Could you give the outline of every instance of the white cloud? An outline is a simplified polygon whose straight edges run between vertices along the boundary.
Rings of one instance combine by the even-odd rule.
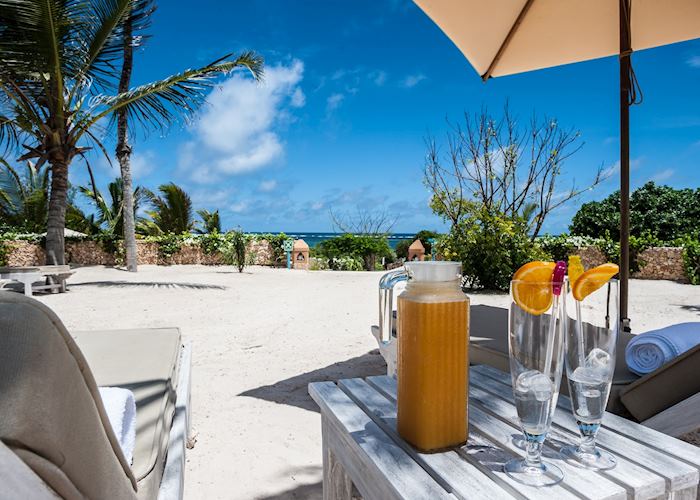
[[[337,109],[341,104],[345,98],[344,94],[340,93],[334,93],[327,98],[327,103],[326,108],[327,114]]]
[[[406,76],[401,82],[402,86],[407,87],[405,88],[410,88],[414,87],[423,81],[427,79],[427,78],[424,74],[420,73],[421,74],[410,75]]]
[[[291,108],[299,108],[305,105],[306,98],[300,85],[305,67],[301,61],[295,60],[288,65],[280,64],[266,68],[264,82],[259,84],[240,73],[231,77],[209,95],[205,109],[194,128],[194,140],[180,148],[180,170],[191,170],[191,178],[198,182],[212,182],[220,179],[222,175],[235,175],[254,171],[262,168],[283,157],[284,153],[284,144],[278,133],[279,128],[293,119]]]
[[[378,86],[382,86],[386,83],[387,79],[387,73],[384,71],[379,70],[370,75],[372,79],[374,84]]]
[[[657,172],[650,178],[651,181],[658,182],[662,182],[667,180],[673,176],[676,170],[668,168]]]
[[[686,61],[689,66],[695,68],[700,68],[700,55],[695,55],[693,56],[692,56]]]
[[[277,180],[272,179],[270,180],[266,180],[262,181],[259,185],[259,191],[264,192],[269,192],[273,191],[277,188],[278,184]]]
[[[147,150],[141,153],[137,152],[132,155],[130,165],[131,167],[132,177],[137,180],[147,176],[154,170],[156,161],[155,154],[151,151]]]
[[[233,204],[229,207],[229,210],[234,213],[239,213],[237,214],[243,213],[247,210],[248,206],[249,205],[247,201],[241,201]]]

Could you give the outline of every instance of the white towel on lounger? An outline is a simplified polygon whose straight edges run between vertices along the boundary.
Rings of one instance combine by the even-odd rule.
[[[114,387],[99,387],[99,391],[110,422],[128,463],[132,464],[135,443],[136,423],[136,413],[135,400],[133,392],[124,388]]]

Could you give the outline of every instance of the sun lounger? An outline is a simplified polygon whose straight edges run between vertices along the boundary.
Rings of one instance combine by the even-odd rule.
[[[46,266],[20,267],[0,267],[0,288],[9,282],[14,281],[22,283],[24,287],[24,294],[31,297],[34,291],[43,291],[45,290],[63,292],[67,291],[66,280],[75,273],[68,265],[48,265]],[[43,280],[44,284],[37,284]]]
[[[676,436],[698,429],[700,424],[700,377],[700,345],[672,362],[641,378],[629,370],[625,361],[625,347],[635,335],[621,331],[617,347],[616,365],[607,410],[613,413],[637,420],[665,433]],[[469,356],[470,364],[491,366],[505,372],[510,372],[508,348],[508,311],[504,308],[481,305],[473,305],[470,310],[470,337]],[[377,338],[381,353],[387,362],[387,373],[393,376],[396,372],[396,342],[385,344],[380,341],[378,327],[372,326],[372,333]],[[568,384],[564,373],[561,388],[562,393],[568,396]],[[661,417],[665,412],[672,412],[668,415]]]
[[[185,448],[189,429],[190,347],[182,345],[177,328],[76,332],[74,340],[53,312],[40,303],[17,294],[0,294],[0,397],[0,471],[11,467],[19,474],[31,473],[35,478],[32,484],[38,498],[47,491],[68,498],[102,498],[109,491],[109,498],[154,499],[179,499],[183,497]],[[133,464],[127,463],[107,419],[97,386],[121,386],[132,391],[136,399],[136,441]],[[0,481],[0,498],[6,498],[5,482]]]

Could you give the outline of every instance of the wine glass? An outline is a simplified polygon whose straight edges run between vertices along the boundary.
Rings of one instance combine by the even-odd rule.
[[[569,384],[572,411],[577,422],[581,439],[578,446],[570,446],[562,448],[561,452],[570,463],[594,470],[607,470],[616,466],[616,458],[609,453],[598,449],[595,442],[601,424],[611,388],[615,365],[617,337],[619,328],[618,305],[618,280],[611,280],[580,301],[570,298],[566,312],[569,324],[566,339],[566,367]]]
[[[562,321],[566,295],[557,293],[562,289],[562,283],[538,283],[511,281],[511,296],[515,299],[511,302],[509,317],[509,343],[510,367],[517,412],[526,443],[526,458],[510,460],[504,467],[506,473],[515,480],[533,486],[551,486],[563,480],[563,473],[560,468],[541,459],[542,446],[550,427],[558,396],[563,364],[564,331],[567,322]],[[514,290],[519,290],[518,295],[522,298],[523,290],[533,295],[541,295],[541,291],[554,291],[551,303],[545,302],[536,310],[526,306],[521,306],[515,298]]]

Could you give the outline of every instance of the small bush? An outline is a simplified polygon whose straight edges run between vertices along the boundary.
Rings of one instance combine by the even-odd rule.
[[[4,266],[8,265],[8,261],[11,249],[10,248],[4,241],[0,241],[0,266]]]
[[[335,258],[331,258],[329,262],[329,267],[334,270],[343,271],[364,271],[364,262],[360,259],[349,256],[342,256]]]
[[[240,274],[247,264],[246,260],[247,244],[249,238],[241,231],[229,231],[226,236],[227,244],[223,249],[222,253],[225,261],[227,264],[236,266]]]
[[[159,258],[163,260],[167,260],[169,259],[182,248],[183,240],[183,235],[169,233],[156,236],[147,236],[144,241],[156,243]]]
[[[690,283],[694,285],[700,285],[700,235],[696,235],[695,237],[687,236],[686,237],[683,242],[683,253],[684,271]]]
[[[527,234],[527,223],[518,219],[514,220],[499,214],[495,215],[483,210],[463,220],[436,244],[437,250],[445,259],[461,261],[465,287],[473,288],[507,290],[513,273],[522,265],[529,261],[545,259],[549,257]]]
[[[342,258],[349,258],[361,263],[360,270],[364,269],[370,271],[375,270],[377,262],[381,262],[382,258],[389,259],[393,259],[393,253],[386,238],[377,236],[363,235],[344,234],[327,240],[320,243],[314,252],[317,257],[326,258],[331,269],[336,269],[337,261]],[[340,269],[343,270],[352,270],[350,269]]]
[[[207,255],[212,255],[221,251],[227,245],[226,235],[218,232],[214,232],[203,234],[198,238],[198,242],[203,252]]]
[[[410,244],[411,246],[412,241],[406,239],[404,240],[400,240],[397,244],[395,248],[396,258],[407,260],[408,256],[408,251]]]

